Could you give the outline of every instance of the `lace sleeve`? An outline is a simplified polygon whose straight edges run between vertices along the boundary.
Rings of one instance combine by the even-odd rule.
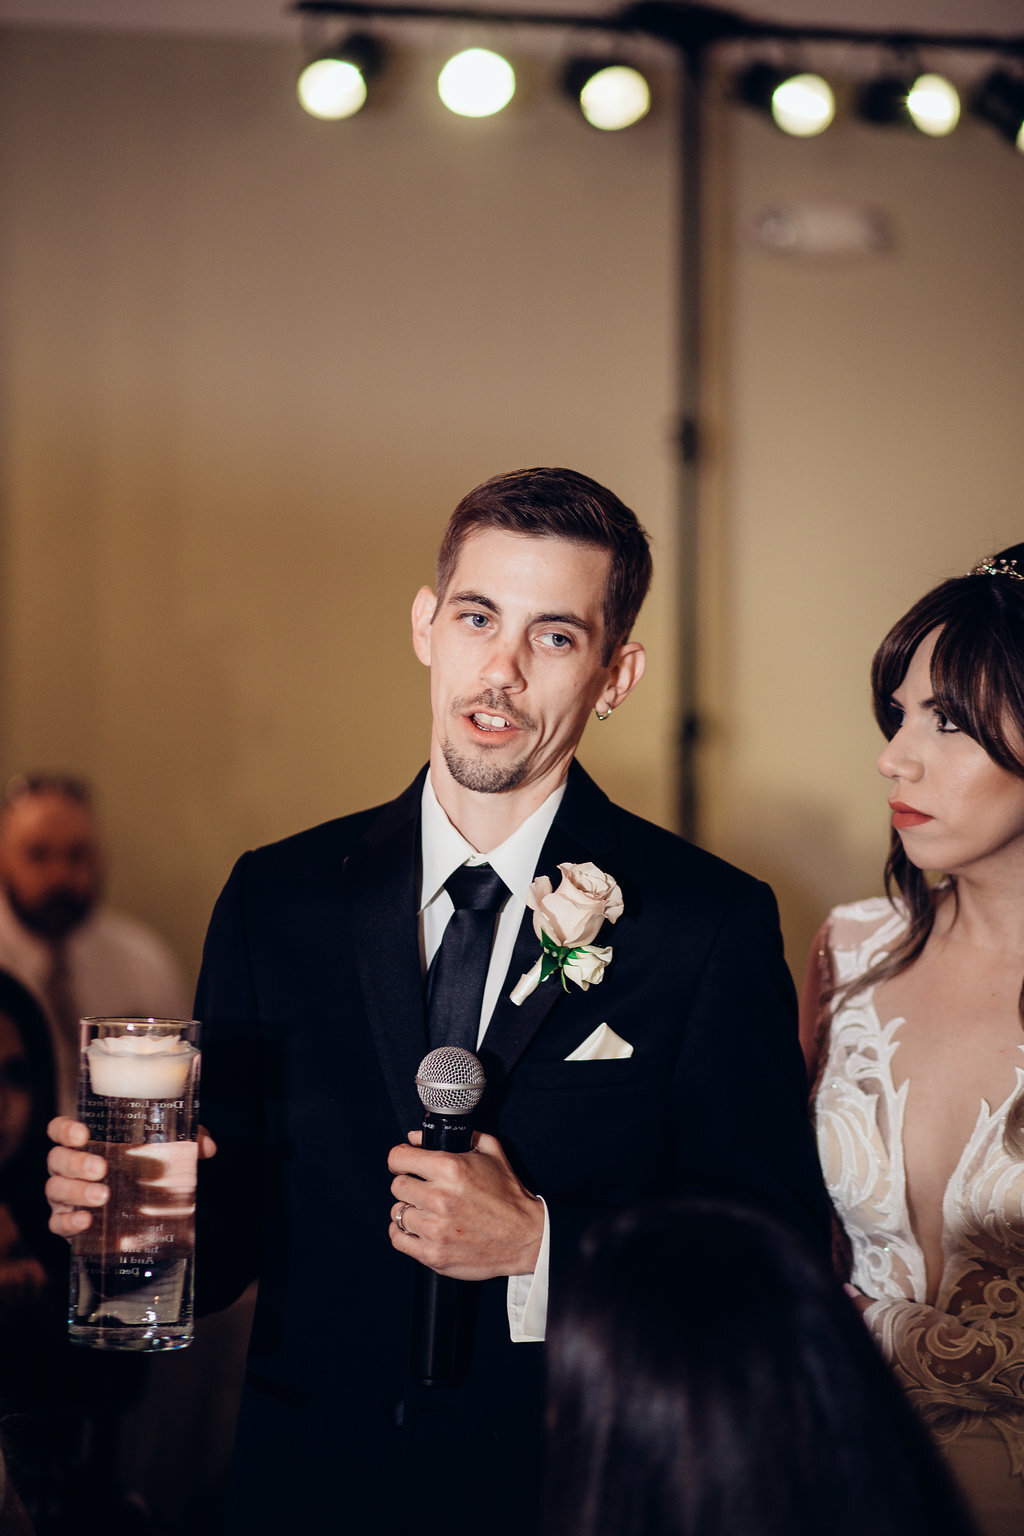
[[[901,1299],[875,1301],[863,1315],[881,1350],[912,1397],[935,1394],[948,1402],[950,1390],[955,1391],[957,1404],[962,1408],[983,1411],[997,1399],[1008,1397],[1019,1398],[1024,1388],[1024,1332],[1019,1323],[986,1316],[966,1324],[952,1315],[924,1304]]]

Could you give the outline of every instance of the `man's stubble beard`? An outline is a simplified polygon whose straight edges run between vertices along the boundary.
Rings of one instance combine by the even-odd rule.
[[[492,758],[486,747],[481,747],[481,757],[466,756],[456,748],[447,736],[441,744],[442,755],[452,779],[462,787],[479,793],[496,794],[514,789],[526,779],[530,765],[529,757],[525,756],[512,763]],[[452,702],[452,714],[460,714],[469,709],[478,709],[500,715],[523,731],[534,732],[537,728],[536,723],[528,713],[517,708],[497,690],[486,689],[474,699],[458,698]]]
[[[523,759],[511,764],[491,760],[465,757],[456,750],[450,741],[446,739],[440,747],[449,773],[454,781],[462,787],[479,793],[494,794],[516,788],[525,779],[528,769],[528,761]]]

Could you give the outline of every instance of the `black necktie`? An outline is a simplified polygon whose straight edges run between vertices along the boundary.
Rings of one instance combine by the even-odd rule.
[[[462,865],[444,883],[455,909],[446,927],[440,945],[428,971],[427,984],[429,1046],[454,1045],[476,1051],[482,1001],[498,912],[510,893],[500,876],[488,865],[472,866]]]

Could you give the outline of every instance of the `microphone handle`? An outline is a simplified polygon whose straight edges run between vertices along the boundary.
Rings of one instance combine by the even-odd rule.
[[[470,1115],[454,1115],[426,1109],[422,1124],[422,1147],[431,1150],[442,1150],[460,1153],[470,1151],[472,1147],[472,1121]]]
[[[422,1265],[417,1265],[414,1283],[413,1329],[411,1366],[413,1374],[423,1385],[430,1387],[453,1387],[466,1375],[470,1320],[466,1313],[468,1283],[440,1274]],[[471,1117],[450,1115],[426,1110],[422,1125],[424,1149],[463,1153],[472,1149]]]

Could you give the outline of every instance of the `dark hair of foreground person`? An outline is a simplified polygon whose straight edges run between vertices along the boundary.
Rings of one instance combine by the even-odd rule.
[[[623,1213],[594,1229],[550,1330],[548,1377],[549,1476],[544,1536],[970,1536],[973,1529],[936,1453],[843,1290],[789,1229],[769,1216],[737,1206],[692,1199]]]

